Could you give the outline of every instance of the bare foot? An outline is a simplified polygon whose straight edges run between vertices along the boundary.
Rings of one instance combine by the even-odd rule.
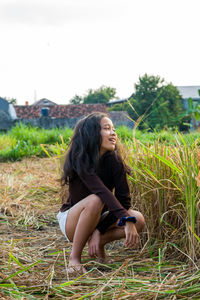
[[[106,255],[105,251],[104,246],[99,246],[98,253],[98,262],[103,263],[104,263],[106,259]]]
[[[76,274],[81,275],[87,273],[87,271],[81,264],[77,265],[78,264],[74,265],[68,265],[67,270],[68,274]]]
[[[104,247],[105,246],[100,246],[98,252],[98,262],[104,264],[109,264],[113,262],[113,260],[109,258],[106,254]]]
[[[75,259],[69,258],[69,263],[67,269],[68,274],[76,273],[79,274],[83,274],[87,273],[87,271],[84,266],[83,266],[79,260]]]

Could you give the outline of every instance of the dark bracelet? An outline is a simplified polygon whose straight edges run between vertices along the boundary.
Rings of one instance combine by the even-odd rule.
[[[123,226],[127,223],[125,222],[129,222],[136,223],[137,221],[136,217],[132,216],[127,216],[129,217],[121,217],[120,222],[119,220],[118,226]]]

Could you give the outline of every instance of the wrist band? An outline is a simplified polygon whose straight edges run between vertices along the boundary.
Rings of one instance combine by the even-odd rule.
[[[127,223],[125,222],[129,222],[136,223],[137,221],[136,217],[132,216],[127,216],[129,217],[121,217],[120,222],[119,220],[118,226],[123,226]]]

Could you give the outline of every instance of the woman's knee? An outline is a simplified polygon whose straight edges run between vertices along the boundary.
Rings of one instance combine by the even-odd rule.
[[[102,210],[104,205],[101,199],[97,195],[93,194],[89,195],[91,196],[87,196],[90,198],[87,204],[87,208],[89,208],[93,211],[100,211]]]
[[[139,232],[142,231],[145,225],[145,221],[144,217],[141,212],[131,209],[129,209],[128,212],[131,216],[135,216],[137,220],[136,225],[137,229]]]

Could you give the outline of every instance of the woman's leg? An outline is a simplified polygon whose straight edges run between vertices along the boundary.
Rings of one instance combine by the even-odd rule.
[[[106,257],[104,247],[107,243],[124,238],[125,238],[125,234],[124,227],[120,227],[117,225],[119,221],[118,220],[115,224],[111,225],[108,229],[104,234],[100,234],[100,240],[98,252],[98,258],[100,262],[104,262],[102,261],[105,260]],[[140,212],[130,209],[128,211],[131,216],[135,216],[137,219],[137,221],[135,225],[138,233],[140,233],[143,229],[145,225],[145,221],[143,216]]]
[[[66,222],[66,235],[68,236],[69,240],[73,242],[72,246],[72,250],[69,261],[69,266],[75,266],[81,264],[81,255],[84,247],[89,237],[96,227],[99,221],[103,207],[104,206],[102,202],[98,196],[92,194],[82,200],[72,207],[69,211]]]

